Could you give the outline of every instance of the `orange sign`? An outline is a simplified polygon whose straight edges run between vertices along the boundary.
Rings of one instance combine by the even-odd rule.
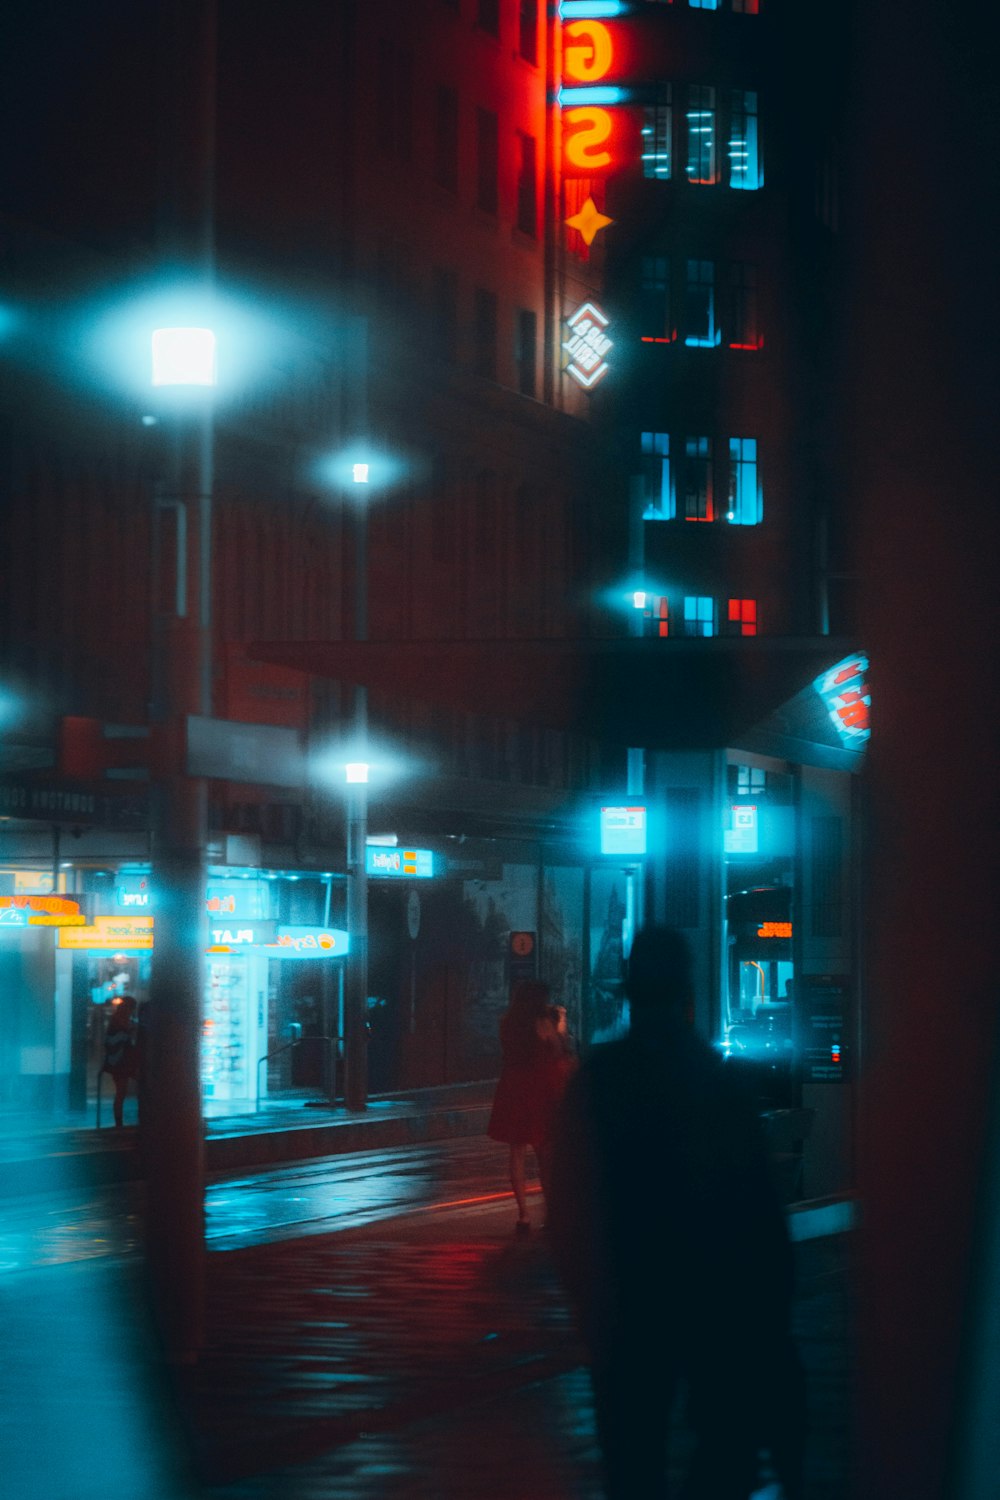
[[[792,935],[792,923],[783,921],[765,921],[757,928],[757,935],[762,938],[773,938],[790,939]]]
[[[150,916],[134,916],[120,917],[98,916],[92,926],[63,929],[59,934],[59,946],[64,949],[83,950],[152,950],[154,918]]]

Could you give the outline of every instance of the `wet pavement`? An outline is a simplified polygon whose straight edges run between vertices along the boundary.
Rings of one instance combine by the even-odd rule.
[[[598,1500],[600,1489],[592,1413],[582,1355],[541,1232],[515,1242],[501,1149],[481,1140],[340,1158],[214,1183],[209,1190],[207,1344],[198,1366],[168,1387],[141,1312],[141,1261],[127,1249],[137,1223],[122,1196],[78,1205],[80,1219],[59,1224],[60,1204],[47,1201],[52,1262],[0,1275],[0,1332],[8,1355],[0,1367],[0,1455],[6,1499],[86,1500],[113,1491],[147,1500],[397,1500],[419,1497],[524,1500]],[[807,1500],[842,1500],[849,1494],[849,1233],[802,1238],[825,1224],[822,1214],[796,1214],[800,1279],[795,1322],[807,1370],[811,1415]],[[686,1442],[682,1425],[675,1444],[679,1463]]]

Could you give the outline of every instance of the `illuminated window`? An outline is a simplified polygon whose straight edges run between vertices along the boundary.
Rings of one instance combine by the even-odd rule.
[[[757,456],[757,440],[752,438],[729,438],[729,462],[727,520],[733,525],[754,525],[760,523],[762,516],[762,496],[758,479]]]
[[[519,56],[532,64],[537,64],[538,6],[537,0],[519,0]]]
[[[494,112],[478,108],[477,113],[477,206],[487,213],[496,214],[498,210],[498,119]]]
[[[520,156],[517,183],[517,229],[533,237],[537,235],[536,143],[534,137],[523,133],[519,133]]]
[[[737,777],[737,792],[741,799],[763,795],[767,784],[767,774],[763,769],[746,765],[740,765],[736,767]]]
[[[641,468],[643,519],[653,521],[669,520],[676,515],[676,504],[672,483],[670,463],[670,442],[668,434],[657,432],[641,432]]]
[[[755,265],[745,262],[735,262],[730,267],[728,342],[730,348],[747,349],[759,349],[763,343],[758,322],[757,270]]]
[[[763,169],[759,147],[757,104],[757,94],[753,91],[734,90],[731,95],[730,108],[730,127],[728,149],[730,186],[735,189],[756,190],[763,186]]]
[[[742,636],[754,636],[758,632],[757,601],[752,599],[730,599],[728,603],[727,620],[727,633]]]
[[[667,596],[648,594],[645,598],[642,622],[642,635],[648,637],[665,638],[669,637],[669,604]]]
[[[380,105],[377,119],[376,138],[379,149],[403,162],[410,161],[413,130],[413,59],[409,50],[386,38],[380,38],[377,45],[378,72],[381,84]]]
[[[716,151],[716,114],[715,89],[709,86],[693,85],[688,88],[686,117],[687,133],[687,151],[686,174],[689,181],[701,185],[714,184],[718,179]]]
[[[522,395],[534,397],[536,393],[537,371],[537,318],[535,312],[523,309],[518,311],[516,325],[515,359],[518,377],[518,389]]]
[[[685,342],[687,346],[714,347],[720,342],[721,334],[716,324],[715,301],[715,267],[713,261],[687,260],[685,306]]]
[[[685,520],[700,522],[710,522],[715,519],[712,466],[712,443],[709,437],[690,437],[685,440],[683,495],[683,515]]]
[[[735,13],[751,14],[755,15],[759,13],[759,0],[732,0],[732,8]]]
[[[497,373],[497,334],[498,308],[496,295],[489,290],[477,288],[474,295],[474,338],[473,367],[476,374],[495,381]]]
[[[455,270],[438,267],[432,271],[431,292],[431,318],[430,341],[434,353],[441,359],[451,363],[456,360],[458,321],[458,279]]]
[[[435,94],[434,179],[439,185],[453,192],[457,192],[458,184],[459,138],[459,115],[457,90],[440,84]]]
[[[717,632],[715,602],[711,597],[701,596],[686,596],[684,600],[683,623],[683,635],[691,637],[713,637]]]
[[[718,10],[720,7],[720,0],[687,0],[690,8],[710,10]]]
[[[670,326],[669,286],[669,263],[667,257],[655,256],[643,256],[641,263],[641,274],[639,308],[640,337],[647,342],[669,342],[673,336]]]
[[[500,11],[499,0],[478,0],[477,7],[477,16],[476,23],[478,27],[493,36],[499,36],[499,15]]]
[[[673,118],[672,87],[666,84],[659,89],[656,103],[645,107],[642,131],[642,168],[645,179],[668,180],[672,172],[672,140]]]

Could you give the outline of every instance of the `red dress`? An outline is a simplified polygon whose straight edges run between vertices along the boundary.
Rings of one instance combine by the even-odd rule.
[[[529,1030],[522,1019],[507,1012],[501,1021],[500,1036],[503,1060],[487,1131],[491,1138],[508,1144],[541,1146],[549,1139],[555,1112],[567,1080],[567,1061],[556,1043],[539,1036],[532,1017]]]

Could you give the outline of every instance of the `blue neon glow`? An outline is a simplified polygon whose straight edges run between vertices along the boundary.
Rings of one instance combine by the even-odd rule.
[[[600,848],[602,854],[637,856],[645,855],[647,848],[647,808],[643,805],[620,805],[616,806],[601,806],[600,811]]]
[[[370,877],[394,879],[423,879],[432,878],[434,874],[434,860],[433,851],[425,849],[390,848],[376,846],[366,848],[366,872]]]
[[[623,14],[627,8],[623,0],[561,0],[559,9],[560,19],[565,20],[581,18],[610,18]]]
[[[598,85],[577,87],[560,88],[557,93],[557,102],[562,107],[581,105],[617,105],[626,101],[628,92],[619,87]]]

